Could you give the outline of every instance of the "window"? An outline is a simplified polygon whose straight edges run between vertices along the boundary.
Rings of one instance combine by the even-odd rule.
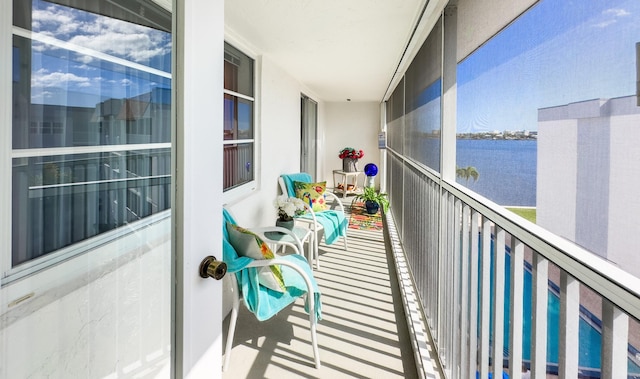
[[[225,42],[224,73],[224,157],[223,183],[225,191],[232,189],[253,181],[255,168],[254,161],[254,61],[234,47]]]
[[[441,69],[442,53],[442,30],[443,24],[440,19],[436,24],[387,102],[387,110],[388,146],[396,152],[409,158],[438,172],[440,171],[441,133],[441,111],[442,77]]]
[[[410,65],[405,75],[405,119],[404,154],[438,172],[440,171],[441,111],[442,76],[441,72],[442,52],[442,23],[441,18],[436,24]]]
[[[151,2],[139,3],[130,11],[95,2],[75,2],[73,7],[35,0],[14,2],[13,55],[13,114],[11,147],[12,155],[12,231],[11,272],[28,271],[29,264],[40,264],[43,259],[66,257],[88,251],[93,239],[144,226],[151,215],[167,215],[170,207],[171,105],[171,14]]]
[[[640,3],[622,0],[593,3],[542,0],[457,64],[457,164],[461,174],[458,181],[500,205],[517,207],[532,214],[537,224],[618,264],[635,275],[640,276],[637,254],[627,253],[638,249],[636,241],[627,237],[638,234],[637,223],[628,222],[629,216],[640,211],[637,194],[640,133],[640,112],[636,96],[637,68],[636,46],[640,38]]]

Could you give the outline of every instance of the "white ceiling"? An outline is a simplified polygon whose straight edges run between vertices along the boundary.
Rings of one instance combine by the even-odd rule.
[[[275,62],[304,85],[323,101],[381,101],[387,89],[427,0],[226,0],[225,5],[225,28],[248,43],[260,54]]]

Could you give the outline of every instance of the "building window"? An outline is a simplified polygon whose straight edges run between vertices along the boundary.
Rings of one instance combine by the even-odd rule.
[[[254,148],[255,144],[254,135],[254,61],[246,55],[225,42],[224,67],[224,162],[223,178],[224,192],[242,185],[254,180]]]
[[[142,227],[156,214],[168,215],[171,195],[171,14],[152,2],[136,3],[136,9],[148,16],[144,18],[137,13],[91,3],[71,7],[44,1],[14,1],[13,55],[12,166],[12,246],[10,270],[14,273],[27,271],[30,265],[88,251],[99,236],[104,239],[126,230]]]

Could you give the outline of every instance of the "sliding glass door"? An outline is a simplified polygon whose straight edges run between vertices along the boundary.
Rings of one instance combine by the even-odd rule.
[[[2,229],[0,309],[0,378],[52,377],[67,378],[140,377],[169,377],[171,373],[171,282],[171,224],[172,12],[149,0],[91,1],[87,0],[33,1],[13,0],[12,47],[2,49],[3,65],[10,68],[12,94],[1,101],[11,101],[10,113],[1,112],[4,128],[1,140],[2,164],[2,208],[9,210],[0,214]]]
[[[312,175],[312,177],[316,178],[317,172],[317,109],[318,105],[315,101],[302,94],[301,99],[301,172],[306,172]]]

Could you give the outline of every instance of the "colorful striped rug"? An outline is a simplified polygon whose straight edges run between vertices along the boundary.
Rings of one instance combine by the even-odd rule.
[[[362,230],[378,230],[378,231],[383,229],[383,224],[381,215],[380,211],[373,215],[369,215],[366,211],[364,203],[359,202],[351,204],[351,214],[348,228]]]

